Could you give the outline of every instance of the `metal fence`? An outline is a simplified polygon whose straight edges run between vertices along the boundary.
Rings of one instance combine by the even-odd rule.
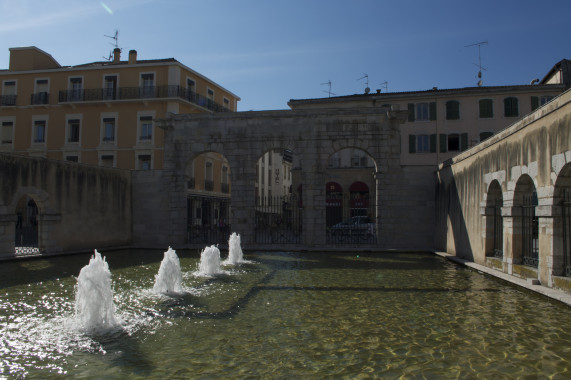
[[[338,245],[373,245],[377,243],[377,238],[375,221],[376,209],[374,202],[366,195],[354,194],[341,196],[337,194],[326,197],[326,221],[327,243]]]
[[[571,189],[565,189],[564,199],[562,203],[562,219],[563,231],[562,235],[563,241],[563,248],[565,276],[571,277]]]
[[[538,256],[539,251],[538,242],[538,219],[535,214],[535,207],[537,204],[533,196],[524,197],[524,202],[522,206],[522,264],[527,266],[538,267]]]
[[[37,224],[35,225],[22,226],[19,222],[15,229],[15,253],[18,255],[23,255],[39,253],[38,228]]]
[[[187,199],[187,242],[195,244],[211,245],[222,244],[227,244],[231,231],[231,227],[228,223],[228,217],[230,213],[230,198],[205,197],[199,196],[189,196]]]
[[[302,204],[296,195],[288,195],[287,196],[257,197],[255,210],[255,241],[259,244],[298,244],[302,242],[302,227],[303,211]]]

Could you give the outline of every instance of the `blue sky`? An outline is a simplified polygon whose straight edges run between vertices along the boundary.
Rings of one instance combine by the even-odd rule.
[[[286,1],[258,0],[0,0],[0,69],[8,68],[10,47],[35,46],[49,53],[62,65],[73,65],[102,60],[113,47],[106,36],[119,29],[119,42],[125,60],[129,49],[137,49],[139,59],[175,58],[241,97],[239,111],[287,108],[287,100],[327,97],[328,81],[332,83],[331,91],[338,96],[362,93],[365,87],[364,73],[368,75],[370,89],[385,89],[383,82],[388,82],[388,92],[475,86],[477,79],[478,48],[465,45],[488,41],[481,49],[484,85],[528,84],[533,78],[541,78],[562,58],[571,58],[569,33],[570,1],[490,0],[479,1],[445,0],[290,0]]]

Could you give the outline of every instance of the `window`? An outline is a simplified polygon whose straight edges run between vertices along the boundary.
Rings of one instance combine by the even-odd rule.
[[[544,105],[553,99],[554,97],[550,95],[544,95],[542,96],[532,96],[531,99],[531,109],[532,111],[536,109],[540,106]]]
[[[353,155],[351,161],[351,166],[354,167],[360,167],[360,156],[358,155]]]
[[[45,143],[46,137],[46,121],[44,120],[35,120],[34,123],[34,128],[33,135],[34,143]]]
[[[223,104],[224,108],[229,109],[230,109],[230,102],[227,98],[223,98]]]
[[[408,103],[408,110],[409,114],[408,117],[408,121],[421,121],[436,120],[436,102],[431,102],[429,103]]]
[[[450,134],[440,134],[439,137],[440,152],[445,152],[449,151],[454,152],[467,150],[468,146],[468,133],[460,133],[462,134],[455,133]]]
[[[0,140],[1,138],[0,143],[2,145],[8,145],[12,144],[13,128],[13,121],[4,121],[1,123]]]
[[[212,89],[208,88],[207,93],[207,95],[208,99],[213,100],[214,100],[214,91]]]
[[[104,77],[104,87],[103,91],[104,99],[107,100],[112,100],[116,99],[117,91],[117,82],[118,80],[117,75],[108,75]]]
[[[493,132],[481,132],[480,135],[480,142],[485,140],[492,136],[493,134]]]
[[[436,153],[436,134],[432,134],[430,135],[409,135],[409,153]]]
[[[48,88],[49,84],[47,79],[37,79],[35,82],[35,92],[31,98],[31,105],[42,104],[49,104],[49,99]]]
[[[208,160],[205,164],[205,180],[204,189],[208,191],[213,191],[214,186],[213,181],[213,163],[209,161]]]
[[[78,162],[79,160],[78,161],[78,156],[76,155],[69,155],[65,157],[66,162],[67,161],[74,162]]]
[[[142,96],[145,97],[154,97],[154,74],[152,73],[141,74],[142,92]]]
[[[82,100],[83,96],[82,89],[82,78],[80,77],[69,78],[70,88],[70,101],[77,101]]]
[[[113,167],[114,165],[114,156],[112,155],[102,155],[100,161],[100,166],[107,167]]]
[[[143,142],[152,142],[153,130],[152,116],[141,116],[139,120],[140,122],[140,133],[139,140]]]
[[[504,99],[504,116],[507,117],[516,117],[519,115],[518,100],[516,97],[509,97]]]
[[[480,100],[479,101],[479,117],[482,118],[493,118],[494,113],[493,112],[493,100],[491,99],[482,99]]]
[[[103,118],[103,136],[102,141],[105,142],[114,142],[115,140],[115,118]]]
[[[138,158],[138,168],[141,170],[150,170],[151,168],[151,155],[146,154],[144,155],[139,155]]]
[[[458,101],[452,100],[447,102],[446,103],[446,119],[449,120],[457,120],[460,118],[459,111],[459,107],[460,103]]]
[[[68,128],[67,142],[74,143],[78,143],[79,141],[80,127],[80,119],[69,119],[68,122]]]
[[[193,79],[187,78],[187,90],[190,92],[196,92],[196,83]]]
[[[3,84],[2,92],[2,96],[0,96],[0,106],[12,106],[16,105],[16,81],[4,81]]]

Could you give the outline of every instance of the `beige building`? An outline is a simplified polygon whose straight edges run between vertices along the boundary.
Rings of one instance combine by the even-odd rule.
[[[407,110],[409,114],[406,122],[401,125],[401,165],[434,166],[471,147],[511,125],[540,106],[548,102],[571,85],[571,60],[562,60],[555,65],[541,81],[537,79],[528,85],[480,87],[449,89],[433,89],[425,91],[419,91],[392,93],[382,93],[378,89],[376,93],[316,99],[290,100],[287,104],[293,109],[326,108],[385,107],[389,110]]]
[[[172,58],[148,60],[138,60],[136,50],[130,50],[127,60],[121,60],[121,49],[115,49],[113,59],[109,61],[88,63],[74,66],[62,66],[49,54],[35,47],[10,48],[10,61],[8,70],[0,70],[0,151],[118,168],[144,170],[163,168],[164,154],[163,131],[154,127],[154,120],[163,117],[168,113],[206,113],[236,111],[239,97],[216,83]],[[220,156],[212,160],[218,163],[223,160]]]

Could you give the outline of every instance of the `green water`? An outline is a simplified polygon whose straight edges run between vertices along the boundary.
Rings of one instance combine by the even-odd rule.
[[[79,270],[90,261],[87,254],[41,260],[0,263],[0,378],[199,378],[349,378],[426,378],[430,379],[453,378],[571,378],[571,311],[569,307],[513,287],[429,254],[381,253],[257,253],[244,256],[250,263],[222,268],[225,272],[213,278],[197,276],[199,252],[179,252],[186,293],[170,297],[154,295],[151,290],[163,256],[162,251],[137,251],[104,252],[112,274],[117,315],[122,321],[122,330],[98,336],[87,336],[74,326],[74,288]]]

